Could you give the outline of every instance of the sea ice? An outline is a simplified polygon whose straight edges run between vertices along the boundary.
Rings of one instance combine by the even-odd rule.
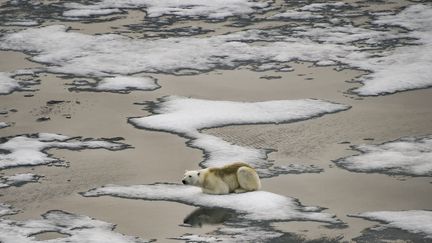
[[[432,62],[432,6],[419,4],[410,6],[399,13],[395,15],[390,15],[378,16],[374,23],[380,25],[402,26],[412,30],[407,34],[404,33],[400,34],[400,38],[411,38],[416,40],[410,45],[394,48],[396,50],[380,53],[380,57],[372,58],[361,64],[359,63],[357,66],[374,72],[361,78],[362,86],[353,91],[361,95],[373,95],[394,93],[400,91],[431,87],[432,85],[432,70],[430,66]]]
[[[0,204],[0,217],[7,215],[10,215],[18,213],[16,212],[18,211],[14,210],[12,206],[7,204],[1,203]]]
[[[389,174],[399,174],[417,176],[432,176],[432,135],[421,137],[408,137],[385,143],[376,145],[368,145],[352,146],[353,149],[360,152],[360,154],[339,159],[339,160],[334,161],[337,165],[348,170],[358,172],[375,172]]]
[[[123,0],[119,1],[115,0],[103,0],[91,5],[87,5],[75,3],[68,3],[64,5],[68,10],[64,11],[63,15],[70,17],[88,17],[92,15],[105,15],[113,13],[117,13],[122,9],[144,9],[148,17],[152,18],[167,15],[194,18],[218,19],[222,19],[227,17],[250,14],[262,9],[269,7],[269,2],[264,2],[245,0],[215,0],[211,1],[203,0],[184,0],[180,1],[176,0],[162,0],[158,1],[146,0]]]
[[[11,126],[10,125],[4,122],[0,122],[0,129],[3,128]]]
[[[3,138],[0,147],[0,170],[11,167],[50,164],[64,164],[65,162],[48,154],[47,150],[52,148],[78,150],[85,149],[95,149],[102,148],[110,150],[121,150],[129,147],[128,145],[116,141],[112,139],[84,139],[80,137],[73,137],[71,138],[63,135],[47,133],[41,133],[37,134],[33,134],[21,135]]]
[[[114,74],[125,75],[143,72],[177,74],[205,72],[217,68],[234,68],[246,65],[258,71],[272,69],[284,71],[283,65],[288,66],[287,62],[296,61],[306,61],[321,65],[337,65],[342,67],[362,69],[369,72],[355,80],[364,85],[351,91],[361,95],[381,95],[432,86],[431,76],[432,50],[432,7],[424,4],[414,4],[395,14],[375,15],[371,27],[355,27],[342,21],[342,26],[335,15],[327,22],[300,25],[296,27],[288,27],[263,30],[250,30],[206,37],[178,37],[159,39],[135,39],[113,34],[89,35],[68,31],[67,27],[58,25],[27,29],[14,33],[9,33],[0,38],[0,49],[24,51],[32,55],[34,61],[49,64],[46,71],[89,77],[106,77]],[[70,8],[125,8],[125,2],[106,0],[93,5],[71,4]],[[287,15],[298,16],[302,12],[314,14],[322,12],[310,11],[323,8],[321,4],[288,11]],[[190,5],[184,3],[185,11],[194,11],[194,4]],[[132,8],[148,1],[137,1],[130,2]],[[178,1],[161,1],[156,4],[178,4]],[[401,26],[408,30],[399,30],[388,26]],[[334,3],[339,10],[343,8],[344,4]],[[219,5],[219,1],[205,3]],[[199,5],[205,1],[199,0],[189,0],[197,1]],[[244,0],[236,0],[244,4]],[[258,2],[245,2],[253,4]]]
[[[259,226],[229,225],[231,226],[222,227],[213,232],[209,234],[201,235],[190,234],[186,234],[176,238],[175,239],[181,240],[189,242],[270,242],[282,236],[284,234],[272,229],[267,229],[263,227]]]
[[[273,123],[274,124],[292,122],[309,119],[323,115],[349,109],[349,106],[320,100],[309,99],[299,100],[282,100],[259,102],[246,102],[216,101],[172,96],[161,98],[156,102],[147,105],[153,115],[139,118],[130,118],[129,122],[138,128],[169,132],[190,138],[189,146],[203,150],[207,158],[200,164],[204,167],[218,167],[234,161],[244,161],[254,166],[262,177],[292,172],[293,167],[283,167],[271,168],[271,163],[267,159],[268,150],[240,146],[232,144],[212,135],[205,134],[202,130],[204,129],[230,125],[253,124]],[[309,167],[296,166],[296,173],[301,169],[309,172]]]
[[[256,221],[273,221],[277,220],[282,221],[302,220],[323,222],[333,224],[338,224],[342,222],[334,217],[336,215],[322,212],[322,208],[301,205],[296,199],[264,191],[257,191],[237,194],[219,195],[211,195],[202,193],[201,189],[197,187],[173,184],[168,184],[158,183],[160,184],[144,185],[121,186],[115,185],[109,185],[91,190],[82,194],[83,196],[90,197],[107,195],[117,197],[148,200],[155,200],[174,201],[190,205],[208,207],[212,208],[215,207],[231,209],[243,215],[245,219]]]
[[[37,21],[27,20],[28,21],[24,20],[23,21],[19,21],[7,22],[3,23],[4,25],[9,26],[36,26],[40,24]]]
[[[423,4],[414,4],[416,5],[411,5],[406,8],[402,11],[397,14],[393,15],[390,14],[386,15],[380,15],[377,19],[372,22],[379,25],[400,26],[406,28],[410,30],[424,30],[430,32],[432,28],[432,6],[427,5]]]
[[[250,63],[274,65],[295,60],[312,61],[338,60],[357,48],[331,44],[318,44],[308,40],[288,37],[279,37],[273,43],[267,34],[259,31],[245,31],[236,33],[205,38],[187,37],[150,40],[134,39],[123,36],[111,34],[99,35],[94,36],[68,31],[65,26],[55,25],[38,28],[31,28],[15,33],[9,34],[0,39],[0,49],[9,49],[29,52],[33,55],[32,59],[37,62],[54,64],[46,68],[51,72],[71,74],[81,76],[112,76],[112,74],[129,74],[143,72],[159,72],[175,74],[180,73],[185,70],[206,71],[220,67],[236,67]],[[265,44],[255,45],[252,42],[257,42],[266,40]]]
[[[303,20],[308,19],[314,19],[323,18],[323,16],[321,15],[305,11],[288,10],[284,12],[276,14],[268,18],[271,19],[284,19],[284,18],[297,20],[299,19]]]
[[[38,243],[42,242],[71,243],[137,243],[150,242],[139,238],[131,236],[124,235],[120,233],[114,232],[115,225],[94,219],[87,216],[73,214],[58,210],[52,210],[42,215],[42,219],[27,220],[23,221],[4,219],[0,219],[0,242],[5,243]],[[64,236],[51,240],[38,240],[35,235],[47,232],[55,232]],[[10,208],[4,207],[0,203],[0,216],[3,208],[8,215],[12,213]]]
[[[309,11],[313,12],[315,11],[332,10],[337,9],[342,7],[349,6],[349,5],[343,2],[332,2],[328,3],[313,3],[302,7],[299,9],[305,11]]]
[[[74,86],[70,90],[77,90],[94,91],[115,92],[124,93],[128,93],[133,90],[138,90],[151,91],[160,88],[160,87],[157,83],[156,79],[149,77],[144,77],[122,76],[118,76],[114,77],[108,77],[96,82],[96,83],[82,82],[80,81],[79,83],[75,82],[72,85]]]
[[[63,16],[68,17],[78,17],[76,18],[82,17],[101,16],[105,15],[109,15],[123,12],[119,9],[115,9],[107,8],[103,9],[81,8],[76,8],[78,9],[73,9],[65,11],[63,14]]]
[[[20,89],[21,86],[19,84],[15,79],[11,78],[10,74],[2,72],[0,72],[0,95],[3,94],[7,94],[11,93],[16,90]]]
[[[4,188],[12,186],[20,186],[27,183],[32,182],[37,182],[41,176],[36,175],[31,173],[25,173],[21,174],[17,174],[10,176],[0,176],[0,188]]]
[[[385,223],[374,229],[379,230],[390,228],[396,228],[404,230],[412,233],[424,235],[426,239],[427,238],[432,238],[432,211],[424,210],[409,210],[405,211],[385,211],[367,212],[349,216],[364,218],[370,220],[383,222],[381,223]]]

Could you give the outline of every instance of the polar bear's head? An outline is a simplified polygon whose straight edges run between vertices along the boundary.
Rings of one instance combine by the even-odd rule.
[[[199,184],[200,171],[192,170],[194,171],[185,171],[185,173],[183,179],[182,178],[182,183],[186,185],[194,185],[198,186]]]

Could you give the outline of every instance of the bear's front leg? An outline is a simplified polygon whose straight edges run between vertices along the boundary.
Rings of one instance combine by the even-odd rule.
[[[225,194],[229,194],[229,186],[224,183],[225,184],[220,184],[216,186],[210,187],[203,187],[202,189],[203,193],[210,194],[218,195]]]

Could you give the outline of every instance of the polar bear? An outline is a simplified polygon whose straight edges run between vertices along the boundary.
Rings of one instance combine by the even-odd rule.
[[[226,194],[234,192],[237,193],[259,190],[261,186],[260,180],[258,175],[254,168],[245,163],[238,162],[238,163],[229,164],[219,168],[209,168],[191,171],[186,171],[182,180],[183,184],[201,187],[203,192],[209,194]]]

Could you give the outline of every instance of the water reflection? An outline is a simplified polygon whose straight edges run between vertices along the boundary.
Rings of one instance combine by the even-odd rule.
[[[203,207],[195,210],[187,216],[184,218],[183,223],[189,226],[196,227],[201,227],[206,224],[210,225],[221,224],[230,219],[234,218],[236,213],[232,210],[221,208],[209,208]]]

